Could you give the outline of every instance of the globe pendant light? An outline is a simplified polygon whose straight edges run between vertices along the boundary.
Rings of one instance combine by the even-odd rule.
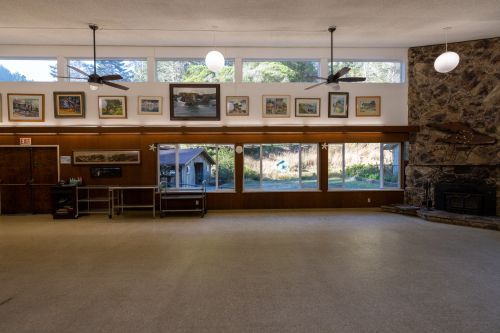
[[[435,70],[440,73],[447,73],[451,71],[456,68],[459,62],[459,56],[457,53],[447,50],[447,30],[451,30],[451,27],[445,27],[445,52],[436,58],[434,65]]]
[[[216,73],[217,73],[224,67],[225,61],[224,56],[218,51],[214,50],[209,52],[208,53],[205,58],[205,63],[208,69]]]
[[[224,67],[225,61],[223,54],[221,52],[214,50],[213,50],[209,52],[208,53],[205,58],[205,63],[208,69],[216,73],[217,73]],[[215,29],[213,32],[213,44],[215,44]],[[216,29],[216,26],[212,27]]]

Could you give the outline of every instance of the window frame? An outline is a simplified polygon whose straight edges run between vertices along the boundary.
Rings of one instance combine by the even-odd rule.
[[[96,57],[96,66],[98,66],[99,61],[107,61],[111,60],[124,61],[143,61],[146,65],[146,79],[143,81],[124,81],[120,80],[115,82],[134,83],[146,83],[151,82],[149,76],[149,62],[147,57]],[[93,63],[93,57],[65,57],[66,62],[64,68],[65,76],[69,76],[71,69],[67,66],[71,66],[70,61],[89,61]],[[84,79],[86,78],[70,80],[72,79],[66,77],[65,81],[73,83],[85,82]],[[105,73],[99,75],[106,75],[117,74],[119,73]]]
[[[171,58],[167,57],[154,57],[154,82],[159,83],[168,83],[166,84],[175,83],[216,83],[221,84],[225,83],[227,84],[236,83],[236,58],[225,58],[225,68],[227,62],[232,61],[233,72],[233,76],[232,81],[216,81],[212,82],[204,81],[200,82],[200,81],[195,82],[181,81],[160,81],[158,77],[158,62],[165,61],[182,61],[186,62],[193,61],[200,62],[203,66],[205,63],[205,59],[202,57],[196,58],[198,57],[175,57]]]
[[[319,82],[319,80],[315,79],[312,81],[304,81],[282,82],[275,81],[271,82],[258,82],[246,81],[244,80],[245,76],[244,68],[246,62],[301,62],[299,61],[306,62],[313,62],[317,63],[317,71],[316,76],[321,76],[322,68],[322,63],[321,58],[301,58],[297,57],[291,58],[284,58],[280,57],[274,58],[259,58],[255,57],[245,58],[241,57],[241,83],[250,84],[299,84]]]
[[[396,63],[400,65],[400,73],[399,77],[401,82],[375,82],[367,81],[361,82],[367,84],[406,84],[406,66],[404,60],[386,59],[368,59],[346,58],[340,58],[338,59],[333,59],[333,64],[338,63],[344,62],[365,63]],[[330,67],[331,63],[329,60],[327,66],[328,73],[330,73]],[[349,75],[344,76],[349,78]]]

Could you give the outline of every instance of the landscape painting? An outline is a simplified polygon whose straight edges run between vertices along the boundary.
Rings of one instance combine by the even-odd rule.
[[[139,96],[138,99],[138,114],[145,115],[161,115],[162,113],[162,97],[160,96]]]
[[[85,98],[84,92],[54,92],[54,116],[57,118],[77,118],[81,118],[85,117],[85,110],[84,106]]]
[[[170,84],[170,115],[171,120],[220,120],[220,84]]]
[[[249,114],[249,97],[247,96],[227,96],[226,99],[226,115],[229,116],[248,116]]]
[[[126,107],[126,96],[98,96],[98,102],[99,118],[127,118]]]
[[[381,96],[356,96],[356,116],[360,117],[367,116],[367,117],[374,116],[381,116]]]
[[[263,117],[273,118],[276,117],[290,117],[290,96],[284,95],[270,96],[272,95],[263,95]]]
[[[333,118],[348,118],[348,109],[349,93],[345,92],[329,92],[329,102],[328,117]]]
[[[320,98],[296,98],[295,101],[295,116],[298,117],[319,117],[320,115]]]
[[[73,152],[73,164],[77,165],[82,164],[140,164],[140,150],[110,150],[106,151],[96,150],[78,150]]]
[[[45,101],[44,99],[45,95],[41,94],[7,94],[8,104],[9,121],[13,121],[20,122],[24,121],[29,122],[44,122],[44,107]]]

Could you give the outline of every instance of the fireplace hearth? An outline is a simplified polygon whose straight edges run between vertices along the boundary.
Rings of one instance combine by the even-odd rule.
[[[496,214],[496,188],[483,183],[461,182],[457,181],[452,183],[446,182],[441,182],[436,184],[434,189],[435,209],[456,213],[487,216]]]

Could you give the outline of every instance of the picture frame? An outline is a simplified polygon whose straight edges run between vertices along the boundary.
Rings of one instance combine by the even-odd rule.
[[[216,121],[220,120],[220,84],[170,84],[169,90],[170,104],[170,120],[195,120]]]
[[[320,117],[320,106],[321,98],[295,98],[295,117]]]
[[[8,115],[9,121],[14,122],[43,122],[45,117],[45,94],[13,94],[7,94],[8,104]]]
[[[349,92],[329,92],[328,107],[328,118],[348,118],[349,104]]]
[[[262,110],[264,118],[273,118],[290,117],[290,95],[263,95],[262,100],[263,98],[263,110]]]
[[[248,116],[249,114],[249,96],[227,96],[226,99],[226,115],[229,116]]]
[[[99,118],[104,119],[108,118],[113,119],[119,118],[126,119],[127,117],[127,96],[98,96],[98,108]]]
[[[139,96],[138,99],[138,114],[141,115],[163,115],[162,100],[163,98],[160,96]]]
[[[54,100],[54,118],[85,118],[85,92],[53,92]]]
[[[72,156],[72,163],[75,165],[97,165],[120,164],[141,164],[141,157],[140,150],[74,150]]]
[[[381,96],[356,96],[356,117],[376,117],[381,115]]]

